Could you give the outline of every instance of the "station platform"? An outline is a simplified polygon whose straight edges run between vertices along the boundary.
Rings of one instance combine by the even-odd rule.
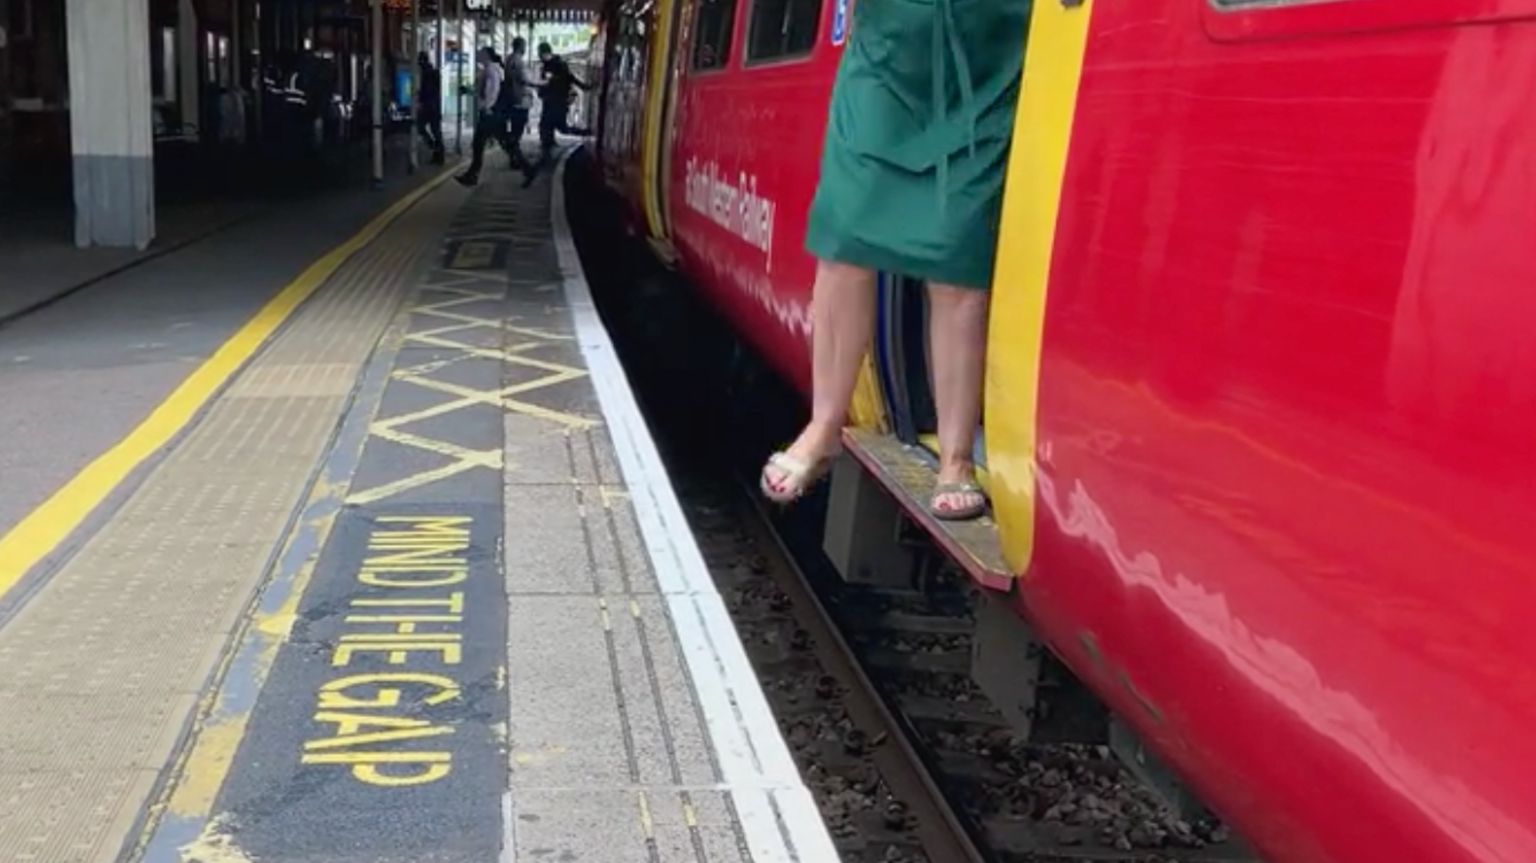
[[[144,418],[27,513],[0,527],[0,861],[204,863],[465,863],[487,861],[832,863],[838,856],[777,726],[692,536],[579,270],[559,178],[522,190],[519,175],[489,169],[479,188],[463,190],[443,173],[415,188],[293,280],[185,374]]]

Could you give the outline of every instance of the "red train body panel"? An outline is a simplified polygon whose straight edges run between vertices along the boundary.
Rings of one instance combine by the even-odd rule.
[[[1342,863],[1536,862],[1536,575],[1536,335],[1536,0],[1348,0],[1226,10],[1203,0],[1102,1],[1093,9],[1059,214],[1040,357],[1034,558],[1012,595],[1021,616],[1270,860]],[[803,390],[808,382],[809,291],[814,264],[801,247],[835,67],[838,2],[827,0],[812,52],[784,63],[692,70],[694,1],[684,5],[669,83],[675,105],[662,158],[670,231],[682,268],[754,347]],[[634,197],[638,152],[603,142],[604,159]],[[608,97],[605,131],[644,99]],[[752,0],[739,0],[732,45],[745,45]]]
[[[696,45],[693,28],[683,27],[676,57],[675,136],[665,170],[670,178],[668,200],[674,242],[684,268],[749,341],[783,374],[807,392],[809,387],[810,289],[816,266],[803,247],[808,211],[819,172],[819,159],[832,83],[841,50],[819,38],[809,54],[789,60],[699,72],[690,69]],[[741,46],[748,42],[748,14],[737,15],[731,44]],[[830,1],[822,10],[825,18],[834,12]]]
[[[1019,597],[1032,619],[1057,623],[1057,642],[1105,691],[1136,689],[1128,713],[1262,847],[1279,859],[1351,861],[1536,861],[1536,680],[1527,658],[1536,655],[1536,440],[1536,257],[1524,250],[1536,235],[1536,26],[1406,26],[1532,9],[1531,3],[1338,2],[1231,18],[1201,3],[1103,4],[1097,8],[1079,96],[1047,310],[1041,374],[1037,577]]]

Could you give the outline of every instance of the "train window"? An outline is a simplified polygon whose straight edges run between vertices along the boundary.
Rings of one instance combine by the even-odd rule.
[[[748,62],[773,60],[807,54],[815,45],[821,13],[821,0],[755,0],[751,17],[747,58]]]
[[[735,16],[735,0],[700,0],[696,17],[692,63],[695,70],[710,70],[724,67],[729,59]]]
[[[1348,33],[1366,33],[1438,25],[1454,26],[1482,22],[1511,21],[1536,17],[1536,0],[1504,0],[1494,3],[1483,0],[1202,0],[1204,28],[1208,36],[1217,41],[1241,41]]]

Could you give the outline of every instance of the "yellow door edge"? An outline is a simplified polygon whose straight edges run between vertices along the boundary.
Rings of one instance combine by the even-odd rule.
[[[995,513],[1005,559],[1013,573],[1025,574],[1032,560],[1035,527],[1038,400],[1044,317],[1065,174],[1094,0],[1086,0],[1081,5],[1067,6],[1054,2],[1034,3],[1011,154],[1008,166],[991,310],[985,395],[987,458]]]
[[[664,168],[663,140],[665,113],[672,69],[674,36],[677,29],[678,0],[659,0],[656,12],[656,37],[652,43],[647,85],[644,121],[644,141],[642,150],[645,211],[651,236],[664,240],[668,238],[661,197],[661,172]]]
[[[879,378],[872,354],[866,354],[862,364],[850,406],[849,417],[849,424],[854,427],[872,430],[883,434],[888,433],[890,427],[886,406],[879,383]]]

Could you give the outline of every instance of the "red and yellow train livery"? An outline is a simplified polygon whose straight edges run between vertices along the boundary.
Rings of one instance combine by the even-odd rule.
[[[1536,0],[1035,0],[992,301],[984,450],[996,521],[939,538],[1266,859],[1308,863],[1528,863],[1536,858],[1536,212]],[[653,238],[755,349],[796,386],[808,386],[811,260],[802,247],[832,81],[851,18],[848,0],[622,0],[604,15],[599,160]],[[892,282],[883,290],[879,334],[858,401],[854,453],[898,495],[919,476],[926,417],[920,296]]]

